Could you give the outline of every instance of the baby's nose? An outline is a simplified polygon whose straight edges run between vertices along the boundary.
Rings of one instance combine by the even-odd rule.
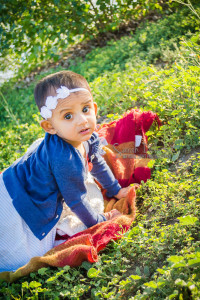
[[[79,114],[79,116],[77,116],[78,120],[78,122],[79,124],[83,124],[87,123],[87,119],[85,115],[83,114]]]

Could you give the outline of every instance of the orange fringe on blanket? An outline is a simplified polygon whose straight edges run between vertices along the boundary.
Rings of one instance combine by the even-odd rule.
[[[104,249],[110,241],[119,239],[129,228],[135,218],[136,212],[135,202],[136,198],[135,188],[133,186],[129,191],[128,196],[119,200],[105,198],[105,213],[115,208],[120,211],[123,215],[112,220],[100,223],[69,238],[63,243],[47,252],[43,257],[34,257],[24,266],[13,272],[4,272],[0,273],[0,278],[9,282],[13,282],[19,278],[28,275],[32,272],[34,272],[43,267],[53,266],[56,267],[62,267],[66,265],[73,267],[79,266],[84,261],[88,261],[91,263],[98,261],[98,252]],[[147,148],[147,139],[145,133],[150,127],[155,119],[159,125],[161,125],[157,115],[151,112],[142,112],[138,110],[131,110],[120,119],[109,124],[103,125],[97,130],[100,136],[106,138],[108,145],[104,147],[105,153],[104,157],[122,186],[127,186],[131,183],[145,181],[150,177],[150,170],[147,166],[149,159],[146,152]],[[142,135],[144,145],[139,146],[135,156],[135,135]],[[104,196],[106,191],[102,191]]]

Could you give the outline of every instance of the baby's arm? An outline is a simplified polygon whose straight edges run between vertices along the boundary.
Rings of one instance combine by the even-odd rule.
[[[86,187],[84,183],[84,179],[81,174],[77,172],[77,176],[76,177],[74,173],[66,184],[62,184],[61,182],[57,183],[59,184],[59,188],[63,196],[66,203],[69,207],[77,216],[88,228],[101,222],[106,221],[106,217],[102,214],[97,213],[90,205],[88,201],[86,196],[87,192]]]
[[[108,197],[112,197],[116,195],[117,195],[121,188],[120,184],[119,184],[117,179],[114,176],[111,170],[104,159],[100,154],[96,154],[92,161],[93,167],[91,171],[91,173],[95,178],[101,184],[103,188],[107,190],[106,196],[107,195]]]
[[[107,164],[104,159],[100,154],[100,140],[98,134],[94,132],[91,137],[91,138],[88,142],[89,151],[88,155],[93,165],[93,167],[91,171],[91,173],[94,177],[100,183],[103,188],[107,190],[106,196],[110,197],[114,197],[112,196],[117,195],[121,187],[117,180],[114,176],[111,170]]]
[[[58,190],[62,195],[66,203],[70,208],[87,227],[90,227],[98,223],[106,220],[105,216],[94,211],[87,200],[87,192],[85,184],[85,168],[79,153],[75,148],[61,140],[59,137],[56,141],[52,146],[53,151],[49,152],[51,156],[51,169],[58,187]],[[57,138],[53,136],[54,140]]]

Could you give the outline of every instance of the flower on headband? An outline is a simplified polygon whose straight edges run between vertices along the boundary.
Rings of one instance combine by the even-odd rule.
[[[45,106],[43,106],[40,111],[40,113],[43,118],[47,120],[47,119],[52,117],[52,111]]]
[[[70,91],[67,87],[63,86],[60,87],[60,88],[56,90],[57,94],[57,99],[63,99],[69,96],[70,95]]]
[[[47,108],[51,110],[51,109],[55,109],[57,105],[57,98],[58,97],[48,96],[46,100],[46,104],[45,104]]]

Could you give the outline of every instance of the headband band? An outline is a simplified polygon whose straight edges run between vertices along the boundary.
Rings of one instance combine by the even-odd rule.
[[[40,112],[41,116],[45,119],[47,120],[47,119],[52,117],[52,110],[56,108],[58,101],[58,99],[63,99],[69,96],[70,94],[71,93],[79,91],[88,91],[87,89],[83,88],[79,88],[69,89],[66,87],[65,86],[61,86],[60,88],[56,90],[57,96],[49,96],[46,98],[45,105],[41,107]]]

